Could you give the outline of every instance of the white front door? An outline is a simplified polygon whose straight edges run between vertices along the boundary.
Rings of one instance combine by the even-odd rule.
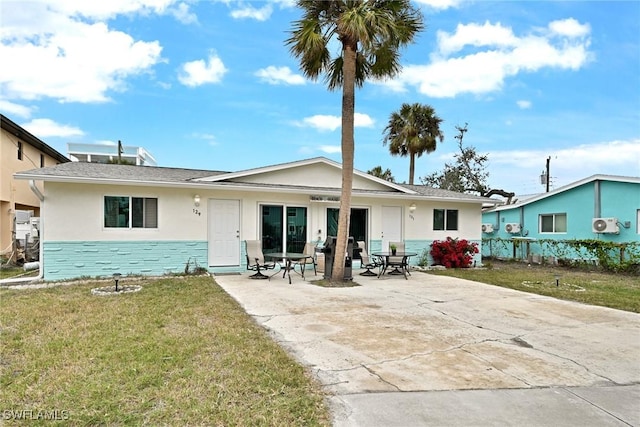
[[[240,265],[240,232],[239,228],[240,220],[240,200],[226,200],[210,199],[208,202],[208,210],[209,214],[208,223],[208,262],[210,267],[223,266],[236,266]]]
[[[388,251],[388,242],[393,241],[398,242],[403,241],[402,236],[402,208],[399,206],[382,206],[382,233],[381,237],[382,243],[382,251]]]

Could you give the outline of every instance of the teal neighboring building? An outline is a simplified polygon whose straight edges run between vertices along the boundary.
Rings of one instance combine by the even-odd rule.
[[[483,240],[482,255],[503,258],[535,258],[548,255],[540,242],[554,240],[580,240],[593,239],[617,243],[640,242],[640,177],[630,177],[606,175],[594,175],[563,187],[508,205],[498,206],[484,211],[482,215],[482,234]]]

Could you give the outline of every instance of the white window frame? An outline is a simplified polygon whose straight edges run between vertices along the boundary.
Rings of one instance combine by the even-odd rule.
[[[129,230],[136,229],[134,230],[151,229],[158,229],[158,216],[159,212],[158,205],[158,197],[149,197],[117,195],[104,195],[103,200],[102,219],[103,217],[103,229],[108,230]],[[127,226],[107,226],[106,221],[105,210],[107,198],[128,198],[129,214]],[[143,202],[143,210],[142,219],[143,225],[140,227],[133,227],[133,199],[142,199],[143,201],[150,200],[155,200],[155,226],[147,226],[146,212],[143,211],[146,209],[146,202]]]
[[[432,225],[433,231],[460,231],[460,210],[458,209],[434,208],[433,211]],[[443,229],[435,229],[435,211],[443,211],[444,215],[443,222]],[[448,229],[448,213],[454,211],[456,212],[456,229]]]
[[[565,211],[562,213],[554,213],[538,214],[538,234],[566,234],[568,231],[556,231],[556,216],[565,216],[565,225],[568,230],[568,217]],[[552,227],[553,231],[542,231],[542,217],[552,217]]]

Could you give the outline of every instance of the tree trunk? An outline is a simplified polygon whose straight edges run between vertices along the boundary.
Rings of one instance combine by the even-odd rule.
[[[412,185],[414,184],[414,180],[415,160],[415,156],[414,152],[409,154],[410,158],[410,162],[409,169],[410,167],[409,176],[409,184]]]
[[[352,256],[352,254],[346,254],[350,218],[354,160],[354,127],[355,93],[356,47],[355,41],[343,40],[343,86],[342,109],[341,147],[342,157],[342,185],[335,256],[332,274],[332,282],[344,282],[344,267],[346,255]]]

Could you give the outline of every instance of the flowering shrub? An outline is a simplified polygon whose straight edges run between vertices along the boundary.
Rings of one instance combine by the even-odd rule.
[[[464,239],[460,240],[447,237],[446,241],[441,241],[435,240],[431,245],[431,249],[430,253],[436,265],[442,265],[448,268],[465,268],[470,266],[473,259],[473,255],[479,252],[477,243],[471,243]]]

